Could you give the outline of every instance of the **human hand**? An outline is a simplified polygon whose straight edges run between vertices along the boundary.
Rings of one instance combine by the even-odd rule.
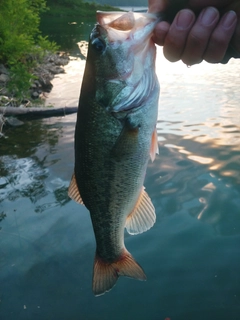
[[[173,17],[176,12],[176,16],[171,24],[165,21],[161,21],[155,28],[154,40],[157,44],[162,45],[165,57],[169,60],[173,62],[181,59],[185,63],[189,65],[199,63],[203,60],[213,63],[220,62],[223,58],[229,46],[230,40],[235,49],[240,52],[240,1],[218,0],[174,0],[174,5],[172,0],[149,0],[149,12],[166,12],[166,18]],[[213,5],[217,7],[204,7],[207,5]],[[188,9],[184,9],[177,12],[180,9],[188,7]],[[195,13],[200,15],[196,17]]]

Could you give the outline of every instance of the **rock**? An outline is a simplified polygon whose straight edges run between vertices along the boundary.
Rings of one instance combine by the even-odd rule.
[[[56,75],[57,74],[64,73],[64,69],[60,67],[56,66],[52,66],[49,70],[52,74]]]
[[[61,59],[61,65],[65,66],[66,65],[69,63],[70,58],[69,57],[67,58]]]
[[[34,83],[37,87],[41,87],[41,85],[39,81],[37,80],[35,80]]]
[[[2,73],[1,75],[0,73],[0,82],[7,83],[5,82],[9,81],[9,76],[6,74]]]
[[[31,97],[34,99],[40,98],[39,97],[39,93],[36,91],[35,91],[31,93]]]
[[[42,91],[45,92],[50,92],[53,86],[51,82],[50,83],[50,79],[42,79],[44,78],[40,79],[41,84],[42,88]]]
[[[53,63],[49,63],[49,62],[45,64],[42,68],[43,70],[47,71],[55,65]]]
[[[31,85],[31,89],[37,89],[38,86],[34,83],[32,84]]]
[[[54,54],[56,55],[52,55],[47,58],[46,63],[51,63],[52,65],[56,65],[61,66],[59,65],[64,65],[68,64],[68,63],[70,59],[68,55],[64,54]]]
[[[55,60],[53,55],[48,58],[48,62],[49,62],[53,63],[54,61]]]
[[[61,65],[63,66],[68,64],[69,60],[70,60],[68,56],[61,56],[55,60],[55,65],[61,66]]]
[[[7,88],[5,87],[4,87],[0,89],[0,94],[6,96],[10,95],[9,94],[9,92]]]
[[[4,74],[9,75],[9,72],[3,64],[0,64],[0,74]]]

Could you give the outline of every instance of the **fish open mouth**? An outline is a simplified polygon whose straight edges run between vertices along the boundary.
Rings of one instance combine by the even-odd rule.
[[[132,12],[128,12],[124,14],[114,12],[110,13],[98,11],[97,14],[97,19],[99,24],[102,25],[107,25],[112,28],[123,31],[127,31],[133,29],[135,22],[134,14]]]
[[[143,41],[145,37],[146,39],[152,32],[156,24],[159,20],[158,15],[149,13],[145,13],[127,12],[126,13],[120,12],[109,12],[97,11],[97,20],[98,24],[104,28],[107,32],[109,41],[125,41],[128,37]]]
[[[144,105],[146,100],[150,97],[156,88],[156,80],[154,75],[155,63],[155,56],[156,52],[154,43],[151,39],[152,32],[159,19],[157,14],[129,12],[105,12],[97,11],[97,23],[90,36],[90,42],[97,55],[99,66],[104,66],[99,69],[98,75],[99,86],[104,93],[108,92],[110,97],[107,109],[111,112],[131,112]],[[113,87],[116,93],[112,94]],[[117,87],[121,88],[118,90],[115,89]],[[104,74],[104,81],[102,80]]]

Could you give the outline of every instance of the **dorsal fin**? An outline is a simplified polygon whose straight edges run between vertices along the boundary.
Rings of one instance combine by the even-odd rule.
[[[132,235],[144,232],[151,228],[154,224],[156,220],[155,209],[148,194],[145,191],[143,186],[141,193],[133,211],[129,214],[126,220],[126,224],[125,226],[129,234],[133,234]]]
[[[153,132],[152,137],[150,151],[150,157],[152,161],[152,163],[155,159],[156,154],[158,154],[159,153],[158,142],[157,129],[155,128]]]
[[[84,205],[83,201],[79,192],[79,191],[76,180],[75,173],[73,173],[72,177],[68,190],[68,196],[73,200],[80,204]]]

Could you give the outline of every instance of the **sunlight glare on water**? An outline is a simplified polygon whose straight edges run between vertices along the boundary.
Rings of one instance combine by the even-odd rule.
[[[240,92],[240,61],[232,59],[227,65],[202,63],[189,68],[181,62],[171,63],[164,58],[161,49],[158,49],[158,56],[156,68],[161,87],[160,103],[158,121],[158,127],[157,125],[160,143],[164,138],[160,133],[175,134],[182,137],[182,145],[177,145],[179,152],[187,154],[188,158],[203,164],[212,164],[211,169],[218,168],[224,165],[219,157],[214,157],[214,152],[205,148],[192,148],[192,144],[188,144],[187,149],[184,140],[189,141],[195,141],[197,146],[211,145],[211,149],[222,149],[221,153],[229,153],[228,148],[239,156],[240,134],[240,114],[239,110]],[[232,173],[239,182],[239,173],[240,165],[238,157],[235,166],[236,169]],[[226,175],[230,174],[228,170],[223,170],[221,174]]]

